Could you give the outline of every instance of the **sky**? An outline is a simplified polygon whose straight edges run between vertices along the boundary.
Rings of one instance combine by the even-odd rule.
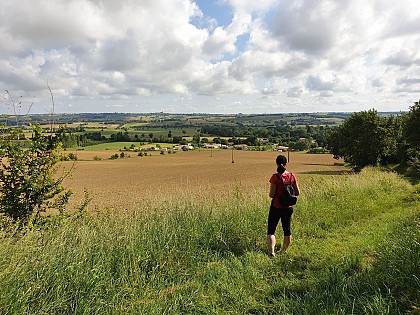
[[[418,0],[196,0],[0,0],[0,90],[1,94],[0,113],[43,113],[118,112],[147,113],[156,112],[177,113],[257,113],[352,112],[373,109],[380,111],[407,111],[420,96],[420,13]],[[6,91],[10,93],[16,105],[14,111]]]

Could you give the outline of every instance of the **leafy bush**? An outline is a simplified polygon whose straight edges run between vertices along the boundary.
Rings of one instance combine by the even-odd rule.
[[[412,157],[411,156],[407,163],[408,165],[408,169],[409,173],[415,176],[416,176],[420,175],[420,154],[419,152],[415,152]]]
[[[27,149],[19,136],[21,129],[17,129],[11,130],[5,135],[0,143],[0,213],[17,223],[19,229],[25,227],[32,227],[35,222],[39,219],[41,213],[51,209],[57,209],[61,212],[63,212],[71,192],[65,190],[62,184],[63,180],[69,175],[70,171],[66,171],[60,176],[55,176],[57,172],[56,163],[61,159],[58,153],[61,143],[61,134],[45,136],[42,129],[38,123],[32,126],[33,132],[33,138],[25,141],[30,145]]]
[[[76,161],[78,159],[76,154],[72,153],[69,153],[68,156],[70,160],[72,160]]]

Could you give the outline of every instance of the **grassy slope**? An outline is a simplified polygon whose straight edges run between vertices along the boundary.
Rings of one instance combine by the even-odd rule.
[[[68,220],[63,226],[46,232],[33,232],[18,241],[2,238],[0,248],[0,314],[239,314],[399,314],[420,303],[419,288],[419,239],[420,214],[418,195],[410,184],[393,173],[383,173],[368,169],[358,175],[335,177],[311,177],[302,179],[302,194],[294,215],[294,243],[288,253],[271,259],[265,255],[265,228],[268,202],[265,191],[246,192],[240,188],[232,192],[228,200],[219,200],[211,196],[196,196],[192,191],[174,200],[145,200],[141,210],[116,214],[104,212],[94,217]]]

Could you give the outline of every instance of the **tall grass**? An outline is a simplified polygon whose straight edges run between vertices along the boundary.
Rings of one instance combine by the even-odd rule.
[[[266,255],[266,220],[269,203],[265,186],[251,191],[243,187],[234,187],[229,191],[213,193],[205,188],[181,193],[175,198],[158,196],[144,199],[136,209],[116,213],[106,209],[94,215],[70,219],[57,228],[35,230],[20,239],[2,238],[0,245],[0,314],[9,314],[399,314],[420,303],[419,288],[419,207],[411,185],[395,174],[368,169],[360,174],[334,177],[301,177],[302,195],[296,208],[293,221],[294,243],[287,254],[271,259]]]

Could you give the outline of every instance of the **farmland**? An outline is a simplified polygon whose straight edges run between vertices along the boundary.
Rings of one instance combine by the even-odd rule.
[[[64,186],[73,190],[69,208],[77,215],[42,217],[38,224],[18,235],[9,235],[13,225],[6,225],[0,237],[0,313],[7,314],[382,314],[416,313],[420,304],[418,263],[420,231],[419,187],[400,175],[374,167],[367,167],[355,174],[340,160],[334,160],[330,154],[310,154],[302,152],[289,152],[288,169],[298,176],[301,194],[293,216],[293,244],[286,254],[279,253],[274,259],[266,254],[266,223],[269,204],[268,178],[276,170],[275,159],[278,152],[256,146],[250,150],[196,148],[192,151],[160,154],[160,151],[147,151],[147,157],[121,147],[159,145],[154,141],[150,143],[112,141],[75,148],[67,147],[60,153],[77,155],[77,161],[61,161],[58,168],[74,168],[72,176],[64,181]],[[280,227],[276,233],[281,240]]]
[[[203,150],[190,152],[179,152],[175,154],[160,155],[157,151],[153,156],[138,157],[134,152],[130,158],[94,161],[94,156],[108,158],[114,151],[77,151],[78,158],[86,160],[76,162],[73,176],[64,183],[74,191],[73,201],[77,203],[83,196],[83,192],[86,188],[92,198],[90,207],[125,209],[139,207],[142,200],[147,197],[161,198],[165,199],[171,196],[183,196],[185,191],[206,194],[215,198],[222,196],[226,190],[232,190],[239,187],[252,190],[262,186],[266,187],[270,175],[276,170],[275,159],[278,152],[234,151],[234,163],[232,163],[232,150],[207,151]],[[334,165],[337,161],[330,155],[317,155],[301,153],[291,153],[290,157],[289,170],[302,177],[303,183],[306,178],[319,174],[336,175],[349,170],[343,166]],[[63,162],[64,167],[69,168],[74,162]]]
[[[302,191],[293,219],[294,243],[288,252],[273,259],[266,255],[265,230],[268,204],[267,179],[272,172],[274,152],[242,152],[235,157],[235,163],[230,162],[228,153],[221,152],[218,168],[209,163],[210,157],[203,152],[150,157],[146,163],[140,158],[78,162],[72,185],[83,185],[94,190],[96,202],[100,199],[115,208],[107,211],[104,203],[93,216],[70,217],[59,225],[45,230],[34,230],[19,239],[0,238],[0,314],[276,314],[404,314],[410,311],[414,314],[420,302],[418,273],[419,235],[419,207],[416,188],[396,174],[367,168],[359,174],[346,175],[343,167],[333,166],[325,156],[292,155],[289,169],[296,172],[301,180]],[[171,175],[178,167],[184,171],[180,180]],[[171,188],[167,191],[158,185],[164,178]]]

